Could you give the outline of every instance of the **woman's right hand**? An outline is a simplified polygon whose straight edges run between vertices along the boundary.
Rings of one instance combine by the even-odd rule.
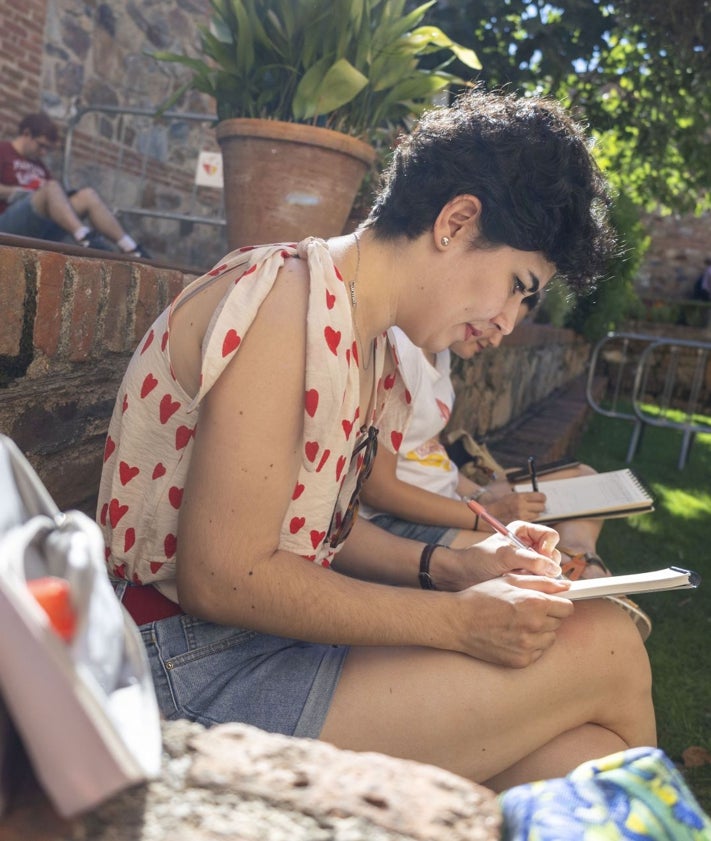
[[[456,630],[460,638],[459,650],[468,655],[494,664],[517,668],[523,668],[537,661],[555,641],[557,632],[564,619],[573,613],[574,604],[564,596],[569,583],[555,579],[532,575],[520,575],[511,573],[476,585],[453,595],[459,602],[459,610],[452,612],[459,626]]]

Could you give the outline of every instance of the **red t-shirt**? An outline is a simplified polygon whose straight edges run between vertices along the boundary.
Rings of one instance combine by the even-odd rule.
[[[17,152],[11,142],[3,140],[0,144],[0,184],[10,186],[19,186],[27,189],[36,190],[46,181],[51,179],[51,174],[47,167],[40,161],[29,159]],[[8,205],[7,201],[0,199],[0,214],[6,210]]]

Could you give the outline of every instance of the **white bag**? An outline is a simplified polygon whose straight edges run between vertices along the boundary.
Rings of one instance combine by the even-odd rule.
[[[160,719],[145,651],[137,627],[115,596],[105,568],[103,538],[96,523],[78,510],[62,514],[40,480],[13,441],[0,434],[0,692],[38,778],[60,815],[68,817],[89,809],[123,789],[159,774],[161,757]],[[68,642],[55,631],[48,614],[28,589],[28,583],[49,576],[50,582],[67,589],[76,627]]]

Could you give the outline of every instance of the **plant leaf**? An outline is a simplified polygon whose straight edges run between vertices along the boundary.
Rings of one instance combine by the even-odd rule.
[[[293,114],[298,119],[308,119],[331,112],[349,102],[368,84],[368,79],[345,59],[340,59],[324,71],[324,61],[320,62],[305,74],[298,86],[294,97]]]

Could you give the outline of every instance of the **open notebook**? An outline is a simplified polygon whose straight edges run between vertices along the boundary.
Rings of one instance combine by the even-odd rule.
[[[626,595],[649,592],[696,588],[701,584],[701,576],[694,571],[672,566],[664,569],[646,572],[587,579],[581,579],[571,582],[570,590],[566,591],[563,596],[572,600],[579,600],[614,595]]]
[[[654,507],[654,500],[637,475],[629,468],[592,475],[553,480],[544,480],[539,483],[539,492],[546,494],[546,507],[535,522],[547,523],[578,518],[599,518],[622,517],[652,511]],[[513,485],[517,492],[531,491],[532,487],[530,481]]]

